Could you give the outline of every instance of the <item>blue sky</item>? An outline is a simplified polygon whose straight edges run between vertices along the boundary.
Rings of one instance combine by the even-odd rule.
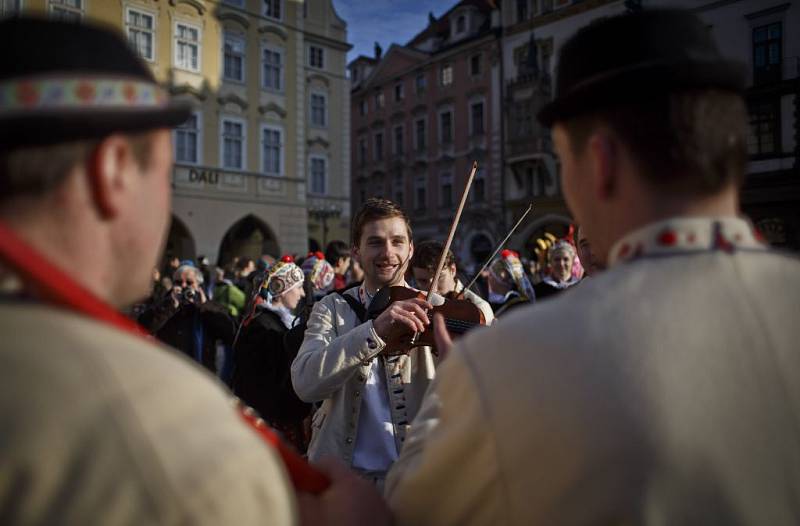
[[[432,11],[437,18],[447,11],[450,7],[456,4],[458,0],[333,0],[336,11],[348,23],[348,40],[354,47],[348,54],[348,62],[360,55],[374,56],[374,42],[379,42],[385,52],[391,43],[404,44],[428,25],[428,13]]]

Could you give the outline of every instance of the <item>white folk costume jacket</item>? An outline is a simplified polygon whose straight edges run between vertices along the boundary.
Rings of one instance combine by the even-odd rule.
[[[272,448],[263,443],[254,430],[247,427],[231,404],[231,397],[210,374],[179,352],[75,314],[42,306],[8,301],[0,305],[0,383],[4,392],[0,400],[0,435],[3,444],[0,458],[0,515],[4,524],[143,524],[249,525],[268,524],[292,525],[297,523],[294,494],[282,463]]]
[[[628,235],[612,248],[610,269],[553,300],[522,308],[488,328],[460,339],[442,366],[386,483],[387,499],[399,525],[749,524],[796,525],[800,512],[800,262],[794,257],[772,251],[758,241],[748,222],[734,218],[706,219],[685,218],[653,224]]]
[[[381,353],[387,346],[375,331],[372,321],[361,322],[346,300],[337,294],[329,294],[316,303],[308,322],[303,343],[292,365],[292,383],[299,397],[306,402],[324,401],[313,417],[311,442],[308,451],[309,458],[313,461],[332,454],[351,466],[358,432],[359,415],[362,409],[362,397],[373,360],[383,360],[395,445],[399,452],[409,427],[419,408],[424,394],[435,373],[434,359],[429,348],[419,348],[406,355],[387,357]],[[359,288],[353,288],[343,293],[359,297]]]

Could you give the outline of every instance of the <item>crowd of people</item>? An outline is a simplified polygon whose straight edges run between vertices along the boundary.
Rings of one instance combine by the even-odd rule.
[[[800,392],[799,261],[766,245],[738,207],[745,165],[747,118],[742,67],[721,56],[704,24],[694,14],[678,10],[649,10],[605,19],[580,30],[560,48],[554,98],[536,116],[552,133],[567,203],[578,224],[577,241],[551,239],[536,261],[548,263],[544,276],[507,247],[487,266],[485,297],[471,288],[449,252],[437,278],[441,242],[415,240],[405,211],[390,200],[371,198],[353,216],[350,245],[335,242],[323,253],[237,261],[223,269],[173,258],[155,273],[169,222],[173,129],[189,117],[191,107],[171,100],[120,34],[88,23],[22,18],[0,21],[0,48],[19,52],[0,54],[0,369],[5,395],[0,401],[0,521],[4,524],[241,524],[456,525],[599,524],[796,524],[800,513]],[[271,428],[305,455],[309,465],[276,440]],[[151,291],[151,299],[129,312],[139,323],[119,314]],[[577,280],[576,254],[590,279]],[[239,410],[230,392],[258,411]]]

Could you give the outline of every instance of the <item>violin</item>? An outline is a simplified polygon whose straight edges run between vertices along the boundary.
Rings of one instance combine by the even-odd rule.
[[[386,339],[386,354],[390,356],[405,354],[417,347],[426,346],[432,347],[436,353],[436,347],[432,322],[434,314],[439,313],[444,317],[445,325],[449,333],[455,339],[472,329],[478,326],[487,324],[484,315],[476,305],[465,299],[442,296],[436,293],[432,294],[429,301],[425,292],[401,286],[392,286],[380,289],[373,298],[368,311],[369,318],[373,319],[379,315],[393,302],[419,298],[430,302],[434,307],[426,313],[431,324],[426,327],[425,332],[415,333],[400,325]]]

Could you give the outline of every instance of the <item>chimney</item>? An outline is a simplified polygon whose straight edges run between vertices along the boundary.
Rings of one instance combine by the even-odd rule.
[[[379,43],[375,42],[374,46],[375,58],[376,60],[380,60],[382,55],[382,49]]]

